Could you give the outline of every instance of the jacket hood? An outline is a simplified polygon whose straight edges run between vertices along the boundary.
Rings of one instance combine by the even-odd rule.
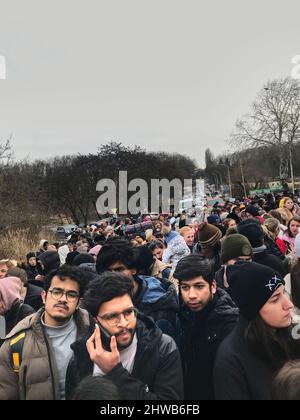
[[[60,266],[60,258],[58,252],[54,251],[46,251],[39,256],[39,260],[40,260],[44,267],[44,274],[48,274],[51,271],[59,268]]]
[[[154,277],[148,276],[137,276],[136,279],[139,283],[140,289],[138,293],[134,298],[135,303],[137,307],[141,307],[141,305],[151,305],[152,309],[162,310],[171,309],[177,312],[179,309],[179,303],[177,293],[174,285],[170,282],[163,279],[161,281]]]

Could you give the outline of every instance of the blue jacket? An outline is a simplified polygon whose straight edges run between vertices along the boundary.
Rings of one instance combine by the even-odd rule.
[[[135,279],[139,285],[138,290],[133,299],[136,308],[145,315],[149,316],[155,321],[156,325],[160,327],[165,334],[175,337],[178,326],[178,322],[179,302],[177,293],[174,285],[165,279],[159,279],[149,276],[136,276]]]

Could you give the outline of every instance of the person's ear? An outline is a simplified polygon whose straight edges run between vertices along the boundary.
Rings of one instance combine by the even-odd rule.
[[[46,303],[46,298],[47,294],[46,291],[43,290],[41,294],[41,296],[44,306]]]
[[[83,300],[83,298],[80,298],[78,301],[76,308],[77,311],[79,309],[81,304]]]
[[[217,285],[216,280],[213,280],[212,284],[211,289],[213,295],[216,294],[217,289]]]

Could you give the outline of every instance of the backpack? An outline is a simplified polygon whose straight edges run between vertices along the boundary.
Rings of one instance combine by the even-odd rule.
[[[23,332],[18,335],[12,339],[10,341],[10,358],[13,369],[13,371],[17,374],[19,374],[22,361],[22,355],[25,339],[26,334],[27,333]]]

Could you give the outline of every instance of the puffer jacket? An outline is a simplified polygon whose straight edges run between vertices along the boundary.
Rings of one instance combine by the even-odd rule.
[[[44,310],[42,309],[36,313],[27,317],[16,326],[7,337],[3,345],[0,349],[0,400],[54,400],[59,399],[59,386],[58,375],[56,371],[54,354],[47,341],[41,321]],[[14,373],[12,367],[10,345],[11,339],[17,337],[21,332],[25,332],[25,337],[19,374]],[[84,337],[89,329],[90,321],[90,317],[87,311],[80,309],[74,314],[74,319],[78,329],[77,334],[78,339]]]
[[[164,252],[162,262],[166,264],[172,264],[172,268],[175,269],[179,261],[186,256],[190,255],[190,250],[182,236],[176,232],[172,231],[167,235],[165,236],[165,240],[167,244],[167,248]]]

